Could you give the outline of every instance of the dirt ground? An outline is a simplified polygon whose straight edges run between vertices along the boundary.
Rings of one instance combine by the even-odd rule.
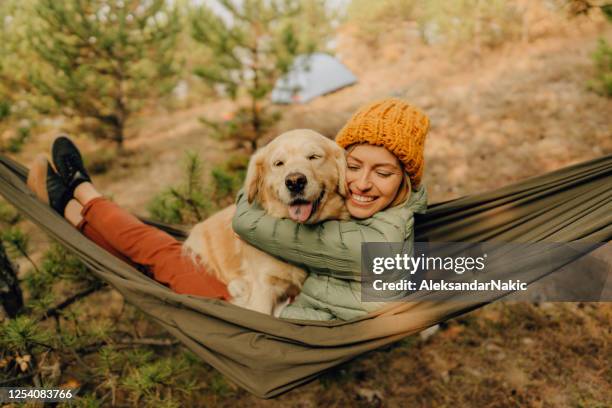
[[[284,108],[284,117],[276,132],[298,127],[310,127],[332,137],[358,106],[373,99],[397,95],[419,106],[431,117],[432,127],[427,141],[425,180],[431,203],[491,189],[612,152],[612,101],[586,89],[593,72],[591,56],[599,36],[612,41],[612,30],[601,25],[576,23],[522,42],[508,44],[499,49],[456,53],[417,44],[408,26],[384,50],[373,53],[350,36],[350,29],[338,40],[338,52],[359,78],[358,84],[302,106]],[[202,406],[464,406],[605,407],[612,401],[612,305],[604,304],[494,304],[452,321],[427,340],[414,336],[395,346],[362,357],[301,388],[272,401],[261,401],[230,385],[225,392],[202,392]],[[220,118],[230,107],[226,101],[199,104],[177,112],[157,113],[137,119],[131,127],[127,149],[133,152],[133,161],[94,178],[99,187],[125,208],[145,215],[147,203],[165,187],[177,182],[181,175],[180,160],[187,148],[200,152],[207,167],[223,161],[227,147],[210,138],[198,118],[203,115]],[[19,159],[28,160],[35,150],[49,142],[51,133],[39,138]],[[82,139],[85,150],[95,153],[94,144]]]

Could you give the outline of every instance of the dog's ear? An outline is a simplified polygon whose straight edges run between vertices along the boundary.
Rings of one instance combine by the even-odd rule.
[[[246,174],[244,187],[247,193],[248,202],[252,203],[262,189],[263,187],[263,168],[266,147],[260,149],[251,156]]]
[[[343,197],[347,197],[346,172],[346,166],[347,168],[346,159],[346,155],[345,150],[336,145],[335,142],[331,142],[335,145],[333,151],[337,169],[338,177],[338,193]]]

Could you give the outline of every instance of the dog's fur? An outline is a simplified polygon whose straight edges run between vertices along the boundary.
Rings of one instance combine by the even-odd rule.
[[[332,141],[311,130],[299,129],[284,133],[254,154],[249,163],[244,187],[249,202],[258,201],[269,215],[280,218],[292,218],[304,223],[315,223],[329,219],[349,219],[344,202],[346,194],[345,177],[346,165],[344,151]],[[244,242],[232,231],[231,224],[236,208],[232,205],[195,226],[184,244],[185,251],[205,266],[207,272],[226,283],[234,304],[264,313],[277,315],[288,298],[298,294],[306,275],[305,271],[282,261]],[[290,179],[297,174],[307,180],[301,192],[290,191]]]

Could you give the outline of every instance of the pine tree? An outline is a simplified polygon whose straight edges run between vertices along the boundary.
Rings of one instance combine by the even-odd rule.
[[[120,150],[124,141],[126,124],[132,115],[143,107],[146,101],[169,93],[176,83],[178,66],[174,58],[176,41],[179,31],[179,18],[177,9],[169,6],[165,0],[37,0],[34,9],[35,15],[28,27],[31,44],[37,56],[42,61],[41,67],[32,67],[30,82],[38,95],[42,97],[37,102],[38,109],[46,113],[59,113],[75,120],[82,129],[96,137],[114,141]]]
[[[193,224],[201,221],[213,213],[233,203],[235,195],[243,184],[249,157],[238,154],[233,154],[222,164],[214,166],[210,173],[211,182],[203,184],[203,160],[196,152],[187,151],[183,161],[184,176],[180,184],[166,188],[152,199],[148,206],[149,213],[156,220],[169,223],[180,224]]]
[[[599,37],[595,50],[592,54],[594,65],[595,77],[588,81],[588,88],[597,93],[608,98],[612,97],[612,44],[608,43],[607,38]],[[584,16],[589,16],[592,12],[600,11],[605,19],[612,24],[612,3],[603,3],[586,0],[569,0],[568,5],[569,15],[573,17]]]
[[[600,94],[609,98],[612,97],[612,45],[604,37],[599,38],[597,47],[592,56],[595,66],[596,75],[594,79],[590,81],[589,87]],[[608,22],[612,23],[612,4],[606,4],[599,7],[602,13]]]
[[[8,151],[13,153],[19,151],[24,143],[29,137],[31,129],[35,126],[36,120],[28,101],[27,92],[28,84],[25,73],[28,66],[28,60],[25,49],[26,37],[21,24],[26,17],[26,8],[16,0],[6,0],[0,3],[0,152]]]
[[[6,4],[0,3],[0,125],[7,122],[11,114],[12,96],[14,91],[13,86],[14,82],[12,77],[9,73],[7,59],[11,52],[10,48],[11,40],[9,33],[10,21],[10,11]],[[0,136],[3,132],[3,128],[0,128]]]
[[[5,7],[0,6],[0,125],[7,122],[11,112],[11,103],[10,99],[12,95],[11,79],[7,72],[5,58],[9,53],[8,49],[9,37],[7,32],[6,13]],[[3,132],[3,128],[0,127],[0,136]]]
[[[212,55],[211,64],[196,68],[195,74],[234,100],[248,103],[240,103],[230,119],[222,123],[201,119],[223,138],[229,138],[253,151],[257,148],[257,141],[281,118],[277,112],[271,112],[267,99],[279,77],[288,72],[296,55],[303,53],[310,53],[322,48],[329,32],[321,28],[329,24],[324,2],[319,0],[246,0],[239,2],[228,0],[218,0],[219,7],[214,10],[208,5],[204,4],[194,10],[192,20],[192,36]]]

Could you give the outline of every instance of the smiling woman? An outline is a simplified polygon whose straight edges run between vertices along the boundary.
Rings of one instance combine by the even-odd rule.
[[[355,144],[347,147],[347,173],[346,178],[348,190],[348,198],[346,202],[347,209],[354,218],[361,219],[367,218],[385,208],[399,204],[406,199],[410,191],[410,184],[408,175],[403,171],[403,167],[396,156],[383,147],[366,144]]]
[[[361,302],[361,243],[366,242],[404,242],[407,253],[413,245],[414,213],[424,212],[427,205],[426,191],[422,185],[424,141],[429,128],[429,118],[419,110],[399,99],[388,99],[369,104],[358,110],[337,135],[336,143],[346,150],[346,207],[353,219],[346,221],[328,221],[305,227],[298,223],[308,212],[299,201],[291,202],[297,206],[291,219],[279,219],[268,215],[262,210],[245,199],[245,194],[239,194],[233,225],[235,232],[248,243],[285,261],[298,265],[309,272],[301,292],[294,302],[283,309],[280,316],[284,318],[320,320],[351,319],[379,309],[385,303],[377,302]],[[297,180],[291,180],[291,186],[299,187]]]

